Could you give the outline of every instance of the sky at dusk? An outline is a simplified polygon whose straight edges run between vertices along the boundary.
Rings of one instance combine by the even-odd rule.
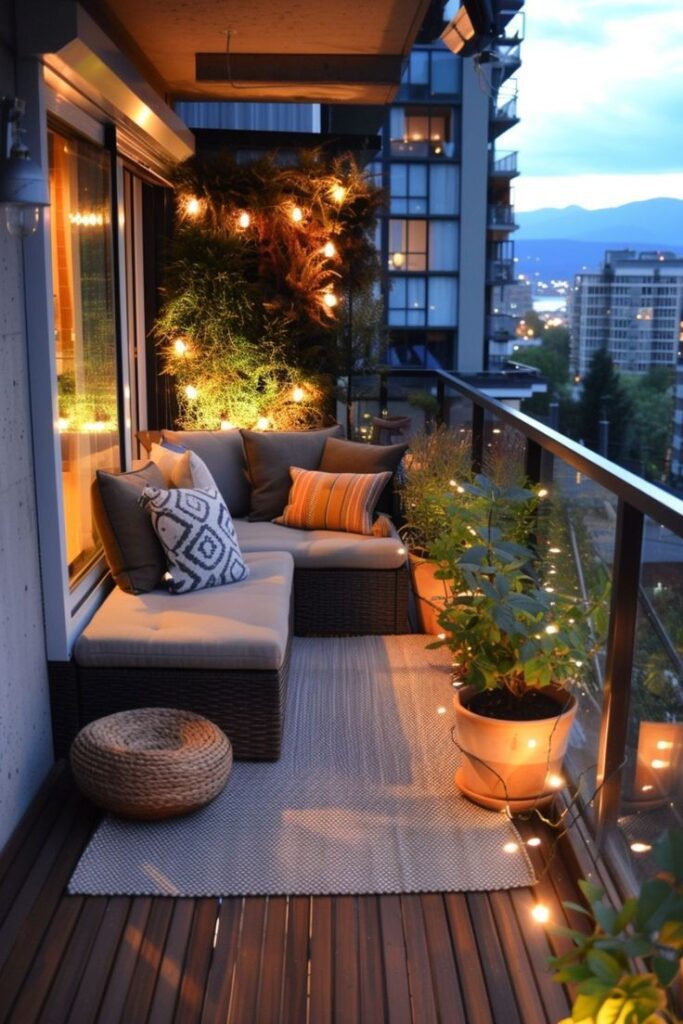
[[[590,208],[620,205],[627,202],[661,196],[683,199],[683,0],[525,0],[526,39],[522,45],[523,66],[518,73],[520,124],[501,138],[499,149],[518,149],[521,175],[515,182],[515,206],[520,212],[547,206],[564,207],[575,203]]]

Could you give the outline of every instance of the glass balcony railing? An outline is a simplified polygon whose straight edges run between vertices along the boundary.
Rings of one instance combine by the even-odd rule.
[[[512,177],[518,175],[518,156],[517,152],[507,152],[503,153],[497,152],[491,156],[489,171],[490,175],[499,176]]]
[[[564,591],[595,602],[595,652],[587,665],[577,664],[577,692],[579,707],[566,765],[574,811],[579,813],[610,867],[619,874],[627,890],[652,868],[647,859],[657,837],[664,829],[683,825],[683,501],[632,474],[538,422],[492,398],[463,379],[443,371],[390,371],[355,382],[354,421],[357,437],[367,436],[367,423],[373,415],[410,415],[417,430],[441,422],[458,429],[471,444],[473,469],[478,470],[495,462],[548,488],[537,530],[537,541],[547,547],[552,574]]]

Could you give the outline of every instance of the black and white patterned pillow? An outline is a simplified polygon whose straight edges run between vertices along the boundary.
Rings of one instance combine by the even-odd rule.
[[[207,490],[181,488],[168,490],[146,486],[139,501],[150,514],[152,524],[165,552],[168,564],[167,582],[172,593],[180,593],[242,581],[247,578],[249,571],[243,559],[230,513],[224,501],[215,489]]]

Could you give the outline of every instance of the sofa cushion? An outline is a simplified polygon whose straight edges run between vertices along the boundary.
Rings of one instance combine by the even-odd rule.
[[[214,480],[232,515],[236,517],[246,516],[250,509],[250,487],[242,438],[240,430],[214,431],[182,431],[162,430],[163,439],[194,451],[204,462]]]
[[[241,548],[246,558],[248,553],[268,551],[282,551],[290,553],[297,568],[314,569],[398,569],[406,562],[406,551],[399,537],[387,519],[382,520],[392,532],[392,536],[370,536],[325,530],[305,530],[295,529],[268,522],[251,522],[247,520],[235,520],[235,527]]]
[[[279,552],[249,554],[246,559],[251,574],[243,584],[198,591],[178,596],[159,591],[144,595],[134,595],[115,590],[107,598],[77,641],[74,652],[76,661],[81,666],[150,667],[176,669],[234,669],[277,670],[283,665],[288,645],[293,567],[291,555]]]
[[[161,471],[167,487],[188,488],[194,487],[207,490],[212,489],[219,490],[208,468],[201,458],[193,451],[178,445],[171,446],[169,441],[161,444],[152,443],[150,454],[150,459]]]
[[[342,436],[343,432],[340,425],[322,430],[294,432],[241,431],[244,441],[249,477],[252,485],[251,506],[248,518],[253,521],[271,520],[282,513],[288,498],[291,482],[289,472],[291,465],[311,470],[318,468],[327,437]]]
[[[164,577],[171,592],[179,594],[243,581],[248,575],[228,508],[216,490],[202,490],[195,488],[164,489],[147,487],[142,493],[141,502],[150,515],[153,527],[164,549],[169,569]]]
[[[146,512],[138,503],[145,486],[164,487],[164,478],[157,466],[150,462],[139,469],[129,473],[113,474],[98,469],[91,489],[92,507],[96,528],[102,542],[106,561],[116,584],[124,591],[134,594],[149,592],[158,586],[166,569],[165,555]]]
[[[287,503],[281,516],[273,520],[285,526],[310,530],[317,529],[341,531],[368,535],[372,535],[372,516],[379,496],[391,476],[388,472],[375,474],[359,473],[328,473],[291,467],[290,473],[292,484]]]

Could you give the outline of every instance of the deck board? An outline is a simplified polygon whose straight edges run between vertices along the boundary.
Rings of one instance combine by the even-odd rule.
[[[545,959],[563,944],[531,921],[530,911],[539,898],[549,904],[555,922],[568,919],[560,900],[577,897],[574,866],[560,845],[551,852],[552,834],[528,824],[521,827],[523,840],[535,832],[542,836],[542,846],[528,850],[541,880],[539,887],[492,893],[433,893],[374,896],[189,899],[67,896],[65,886],[98,818],[74,790],[64,766],[58,766],[0,858],[0,1021],[23,1023],[142,1022],[298,1024],[364,1021],[410,1024],[449,1020],[459,1024],[545,1024],[568,1015],[567,993],[551,979]]]

